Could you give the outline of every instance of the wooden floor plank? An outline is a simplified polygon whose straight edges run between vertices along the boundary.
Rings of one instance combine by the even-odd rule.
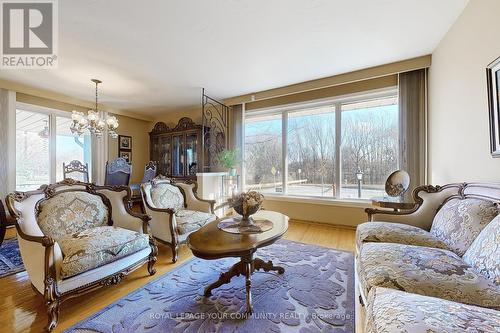
[[[191,258],[192,254],[185,245],[181,246],[177,264],[171,264],[171,253],[169,247],[159,244],[159,259],[156,266],[157,274],[151,277],[144,266],[125,278],[121,284],[101,289],[81,297],[72,299],[62,303],[59,324],[54,332],[59,332],[82,320],[115,301],[175,268]],[[22,272],[0,279],[0,321],[2,325],[1,332],[42,332],[47,320],[44,303],[42,297],[35,294],[30,285],[29,279],[26,272]],[[310,223],[299,221],[291,221],[285,239],[324,246],[341,250],[354,251],[354,230],[322,224]],[[7,237],[15,237],[15,231],[11,229],[7,232]]]

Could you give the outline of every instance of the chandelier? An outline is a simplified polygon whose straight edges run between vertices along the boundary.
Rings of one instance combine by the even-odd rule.
[[[103,82],[97,79],[90,80],[95,83],[95,106],[94,110],[89,110],[87,115],[85,116],[83,112],[73,111],[72,114],[72,122],[70,128],[71,132],[76,136],[81,136],[87,129],[92,134],[98,137],[102,136],[103,131],[107,128],[108,133],[111,138],[118,138],[116,131],[119,125],[117,118],[114,116],[109,116],[105,119],[100,119],[98,108],[98,84]]]

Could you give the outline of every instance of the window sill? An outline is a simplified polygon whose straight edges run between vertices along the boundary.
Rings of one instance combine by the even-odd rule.
[[[296,196],[282,195],[268,194],[264,193],[265,200],[274,201],[279,201],[300,203],[322,205],[334,206],[356,208],[367,208],[371,207],[371,200],[367,199],[351,200],[353,199],[329,199],[304,196]]]

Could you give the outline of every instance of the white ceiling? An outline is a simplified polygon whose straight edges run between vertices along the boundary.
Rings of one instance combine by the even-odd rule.
[[[209,0],[154,0],[147,1],[125,0],[59,0],[59,67],[55,70],[2,70],[0,77],[91,101],[94,93],[90,79],[96,77],[103,80],[100,102],[111,106],[153,116],[169,111],[199,104],[202,86],[213,97],[221,99],[415,57],[431,53],[464,8],[468,0]]]

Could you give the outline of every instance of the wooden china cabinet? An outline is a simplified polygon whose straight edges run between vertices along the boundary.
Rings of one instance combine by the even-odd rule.
[[[201,155],[202,125],[196,125],[190,118],[182,117],[174,128],[169,128],[165,123],[161,122],[156,123],[153,129],[150,133],[150,160],[157,162],[159,174],[174,178],[189,179],[196,178],[196,173],[201,169],[202,157]]]

